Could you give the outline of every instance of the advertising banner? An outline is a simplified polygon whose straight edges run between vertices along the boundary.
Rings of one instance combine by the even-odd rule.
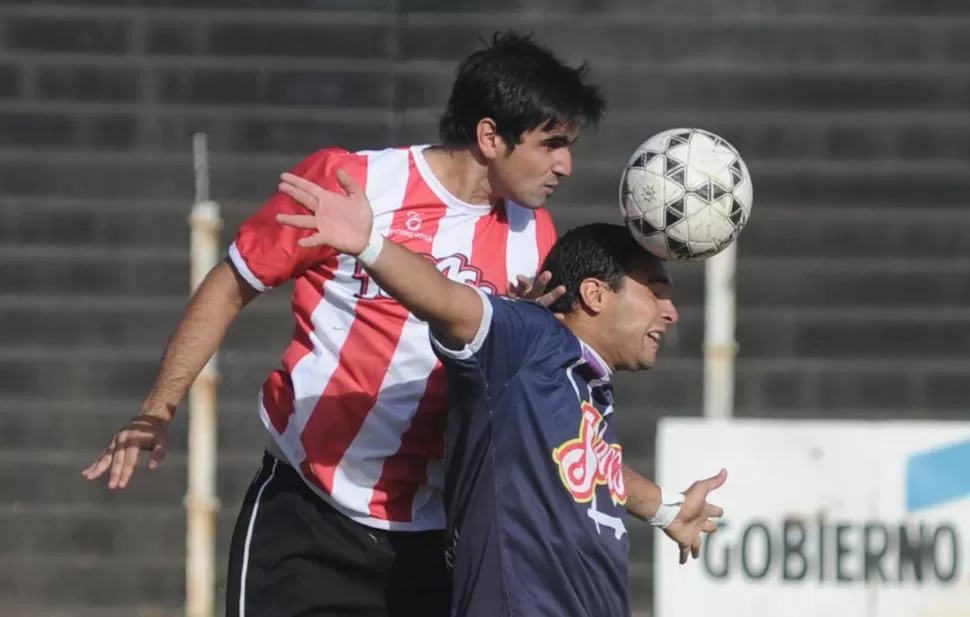
[[[655,617],[908,617],[970,617],[970,423],[793,421],[740,419],[719,422],[692,418],[662,420],[658,429],[657,482],[670,489],[684,490],[696,479],[712,475],[723,467],[729,471],[728,482],[710,498],[727,510],[719,531],[706,538],[701,559],[678,566],[676,546],[669,542],[655,543]]]

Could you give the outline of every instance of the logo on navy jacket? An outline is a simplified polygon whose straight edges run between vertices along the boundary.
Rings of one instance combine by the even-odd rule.
[[[609,442],[604,438],[605,428],[604,414],[588,401],[582,401],[578,436],[567,441],[553,450],[552,457],[558,466],[560,478],[565,488],[577,504],[589,504],[587,514],[601,534],[601,526],[612,529],[615,539],[620,540],[627,531],[622,519],[597,509],[597,489],[606,485],[613,507],[625,507],[627,493],[623,474],[622,449],[619,444]]]

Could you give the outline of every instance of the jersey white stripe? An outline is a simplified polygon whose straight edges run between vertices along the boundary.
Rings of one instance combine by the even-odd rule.
[[[537,225],[534,211],[513,203],[507,203],[507,214],[509,225],[509,235],[506,251],[506,260],[509,282],[515,282],[518,275],[523,275],[531,279],[537,275],[537,271],[540,266],[537,236]]]

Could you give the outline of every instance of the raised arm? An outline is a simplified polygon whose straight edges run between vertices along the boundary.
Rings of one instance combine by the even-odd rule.
[[[417,317],[427,322],[438,334],[446,337],[458,347],[472,342],[481,326],[484,306],[478,292],[466,285],[451,281],[436,269],[431,261],[393,242],[387,241],[374,229],[372,208],[363,189],[347,173],[337,170],[337,179],[346,194],[330,191],[294,174],[283,174],[279,189],[310,210],[312,215],[282,214],[276,217],[279,222],[295,227],[317,230],[315,234],[299,241],[299,245],[305,247],[328,246],[342,253],[355,256],[379,286]]]

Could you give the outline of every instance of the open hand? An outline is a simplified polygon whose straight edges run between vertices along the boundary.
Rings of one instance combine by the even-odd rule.
[[[680,548],[679,564],[687,563],[688,555],[696,559],[700,556],[701,533],[711,533],[717,531],[717,524],[710,519],[722,517],[724,513],[723,508],[706,502],[709,494],[724,484],[727,479],[727,471],[723,469],[715,476],[694,482],[684,493],[685,499],[676,518],[664,531],[671,539],[677,542]]]
[[[371,205],[363,189],[343,170],[337,170],[336,179],[347,194],[332,192],[308,180],[289,173],[283,173],[277,190],[287,195],[313,213],[308,215],[278,214],[276,220],[282,224],[305,229],[314,229],[317,233],[299,240],[298,245],[305,247],[328,246],[339,252],[356,256],[365,249],[369,241],[373,222],[373,213]]]
[[[546,293],[546,288],[552,277],[551,271],[544,271],[532,281],[523,275],[518,275],[516,284],[509,284],[507,291],[508,297],[516,299],[523,299],[532,300],[544,306],[548,307],[566,292],[565,286],[561,285]]]
[[[95,480],[110,469],[108,489],[122,489],[126,487],[136,467],[141,451],[149,451],[148,469],[154,469],[164,460],[166,452],[168,422],[155,416],[144,414],[136,417],[116,432],[100,456],[81,473],[87,480]]]

